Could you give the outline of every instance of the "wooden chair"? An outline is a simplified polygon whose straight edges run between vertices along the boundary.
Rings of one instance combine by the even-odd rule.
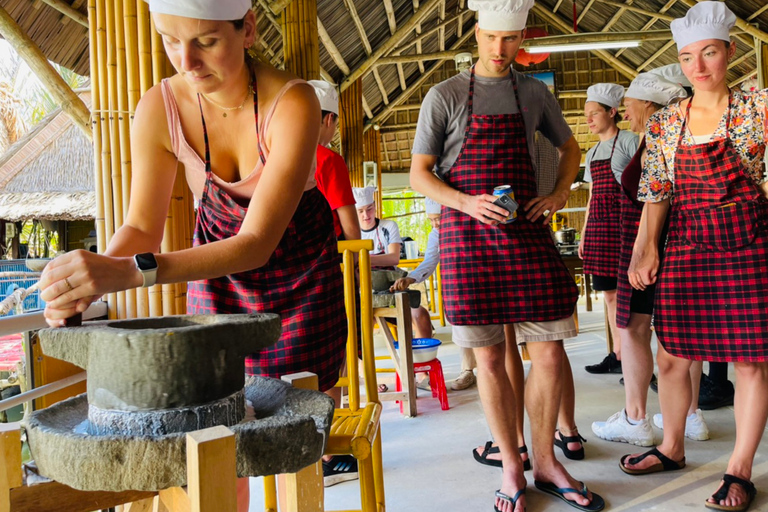
[[[361,502],[360,512],[385,512],[385,504],[380,426],[381,404],[378,397],[373,340],[373,318],[371,272],[369,251],[373,249],[372,241],[353,240],[339,242],[339,252],[343,254],[344,293],[348,324],[348,337],[346,351],[346,376],[341,377],[335,387],[348,387],[348,408],[336,408],[325,453],[329,455],[353,455],[358,461]],[[265,478],[265,510],[277,510],[274,478]],[[357,297],[354,258],[356,253],[358,257],[360,275],[359,284],[361,308],[361,329],[358,329],[356,309]],[[362,363],[365,392],[365,403],[360,400],[360,372],[358,362],[358,347],[362,347]]]

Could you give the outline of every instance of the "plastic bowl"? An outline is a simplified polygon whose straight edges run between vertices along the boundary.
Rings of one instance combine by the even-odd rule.
[[[412,347],[413,363],[424,363],[432,360],[436,358],[438,349],[442,342],[440,340],[433,338],[414,338],[412,341]],[[395,348],[398,349],[398,343],[395,341]]]

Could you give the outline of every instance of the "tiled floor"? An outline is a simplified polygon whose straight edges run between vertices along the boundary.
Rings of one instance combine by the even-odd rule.
[[[687,468],[680,472],[631,477],[620,471],[618,461],[623,454],[641,451],[637,447],[600,440],[591,433],[591,421],[604,420],[623,407],[623,387],[618,384],[619,375],[589,375],[583,369],[584,365],[600,361],[606,352],[601,302],[597,302],[595,312],[586,313],[580,305],[581,335],[567,343],[566,348],[574,369],[577,395],[576,419],[581,432],[588,440],[585,461],[568,461],[558,449],[559,458],[574,476],[585,481],[606,499],[607,510],[627,512],[646,511],[670,512],[704,510],[704,500],[714,491],[727,463],[735,439],[732,407],[704,413],[712,438],[704,442],[686,441]],[[500,485],[500,470],[476,464],[470,450],[490,438],[475,386],[465,391],[449,393],[450,410],[442,411],[437,400],[424,391],[419,391],[419,416],[411,419],[402,418],[395,403],[385,403],[382,419],[382,429],[387,510],[391,512],[429,511],[450,512],[490,512],[493,508],[493,493]],[[768,434],[764,434],[763,441],[754,464],[753,480],[760,492],[750,511],[768,510],[768,483]],[[359,489],[356,482],[348,482],[326,489],[326,510],[354,509],[359,507]],[[532,475],[528,473],[527,512],[547,512],[576,510],[534,488]],[[438,353],[448,380],[459,374],[459,349],[450,342],[450,328],[439,328],[437,336],[445,342]],[[262,511],[261,479],[253,479],[251,512]],[[649,393],[649,416],[659,411],[657,395]],[[655,430],[660,443],[661,431]]]

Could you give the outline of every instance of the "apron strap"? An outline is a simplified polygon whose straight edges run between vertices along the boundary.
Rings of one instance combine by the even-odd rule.
[[[198,92],[197,97],[202,122],[205,148],[205,171],[207,176],[211,171],[211,165],[209,141],[206,124],[203,112],[201,98],[201,94]],[[256,138],[257,146],[262,164],[266,163],[260,142],[258,120],[258,97],[256,80],[254,75],[251,86],[253,93],[253,104],[256,127]]]
[[[686,107],[686,110],[683,119],[677,146],[680,147],[681,143],[682,144],[687,127],[688,117],[689,119],[690,110],[695,94],[690,99]],[[729,139],[729,132],[731,115],[732,92],[729,88],[728,104],[726,112],[726,139]]]

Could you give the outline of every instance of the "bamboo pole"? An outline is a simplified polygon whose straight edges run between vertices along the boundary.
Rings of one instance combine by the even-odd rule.
[[[267,5],[272,14],[276,16],[280,15],[294,0],[275,0]]]
[[[95,225],[97,236],[97,244],[98,252],[103,254],[106,250],[105,209],[103,182],[101,167],[101,133],[102,127],[100,93],[100,82],[98,78],[97,10],[96,0],[88,0],[89,24],[89,52],[90,60],[91,92],[93,112],[92,116],[94,168],[94,177],[96,200],[96,208]]]
[[[350,173],[351,186],[358,187],[364,186],[363,167],[363,126],[362,103],[362,83],[359,79],[354,85],[341,93],[340,98],[340,115],[339,126],[341,139],[342,153]]]
[[[90,123],[90,112],[87,106],[66,83],[49,62],[38,46],[24,32],[4,8],[0,7],[0,33],[14,48],[19,55],[27,64],[44,85],[56,103],[60,105],[62,109],[86,135],[90,141],[92,134]]]
[[[41,0],[46,4],[52,7],[71,19],[83,26],[89,29],[89,22],[86,16],[85,16],[68,4],[60,0]]]
[[[139,66],[141,94],[143,95],[153,84],[152,71],[151,35],[152,31],[151,25],[152,25],[147,3],[142,0],[136,0],[138,9],[138,40]]]
[[[99,91],[100,99],[100,118],[102,127],[101,134],[101,168],[105,221],[105,244],[108,245],[114,233],[114,216],[111,174],[111,161],[110,126],[108,113],[110,104],[109,97],[109,88],[107,58],[107,41],[106,8],[104,0],[97,0],[97,19],[98,72],[97,77],[100,83]],[[116,294],[107,294],[108,311],[110,318],[116,318]]]
[[[380,145],[380,133],[376,130],[369,130],[363,134],[363,151],[365,161],[369,161],[374,162],[378,171],[376,202],[376,207],[377,215],[380,219],[382,215],[382,199],[381,170]]]
[[[347,75],[351,72],[342,55],[332,40],[319,18],[317,20],[317,27],[319,39],[334,62],[341,71],[346,75]]]
[[[115,232],[122,226],[123,212],[120,139],[116,112],[118,108],[118,91],[117,46],[116,11],[115,0],[105,1],[107,70],[107,83],[109,99],[107,116],[109,127],[110,149],[110,180],[112,187],[113,215],[113,228]],[[116,318],[125,318],[125,291],[116,292],[116,308],[114,312]]]
[[[320,79],[318,21],[316,0],[295,0],[287,6],[282,16],[283,49],[285,69],[306,80]]]
[[[348,11],[352,19],[357,31],[366,53],[366,55],[371,55],[372,51],[372,48],[361,19],[358,14],[353,1],[351,0],[343,0],[344,4]]]

